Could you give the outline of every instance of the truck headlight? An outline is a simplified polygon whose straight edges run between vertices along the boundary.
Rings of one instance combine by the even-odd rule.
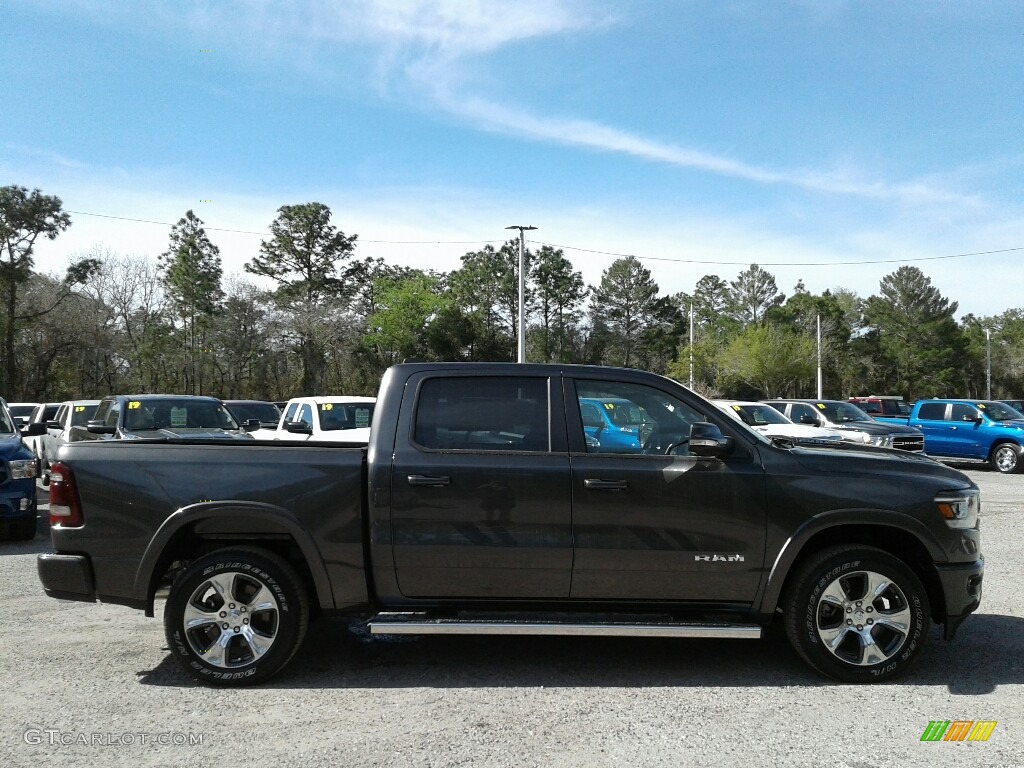
[[[977,524],[980,508],[980,491],[973,489],[966,490],[942,492],[934,500],[940,514],[950,528],[965,529],[974,528]]]
[[[874,436],[869,436],[868,442],[872,445],[880,447],[889,448],[893,446],[893,435],[876,435]]]
[[[13,479],[28,479],[35,478],[37,474],[37,464],[36,459],[28,459],[24,460],[14,460],[9,462],[11,477]]]

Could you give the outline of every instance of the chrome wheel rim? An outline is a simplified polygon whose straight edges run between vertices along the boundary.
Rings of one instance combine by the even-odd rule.
[[[997,468],[1003,472],[1011,472],[1016,468],[1017,462],[1017,455],[1015,451],[1008,446],[1004,446],[997,449],[996,456],[995,455]]]
[[[908,638],[912,621],[911,611],[905,594],[892,579],[873,571],[856,571],[841,576],[832,581],[820,596],[815,611],[815,622],[818,635],[827,650],[840,661],[855,666],[869,666],[881,663],[891,658],[899,652]]]
[[[251,575],[238,572],[224,572],[207,579],[195,589],[187,601],[182,618],[185,636],[192,650],[208,664],[221,668],[237,668],[257,661],[270,651],[278,634],[280,614],[278,601],[265,584]]]

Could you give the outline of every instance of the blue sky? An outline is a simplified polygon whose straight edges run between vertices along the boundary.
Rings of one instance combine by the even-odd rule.
[[[230,274],[258,252],[260,236],[216,229],[266,232],[278,206],[317,200],[331,206],[337,227],[360,238],[356,253],[419,268],[455,269],[463,253],[505,238],[508,224],[537,225],[530,242],[557,245],[592,284],[619,253],[641,256],[664,292],[688,291],[706,273],[730,280],[753,261],[770,270],[788,295],[799,278],[814,292],[842,286],[869,297],[884,275],[912,259],[963,312],[987,316],[1024,302],[1024,3],[818,0],[693,2],[582,0],[300,0],[276,2],[121,2],[6,0],[0,53],[5,118],[0,127],[0,184],[18,184],[61,196],[75,223],[55,241],[38,246],[37,268],[61,272],[69,257],[100,249],[155,257],[166,248],[169,227],[84,214],[174,222],[191,207],[205,222]],[[937,258],[984,251],[1005,252],[959,258]]]

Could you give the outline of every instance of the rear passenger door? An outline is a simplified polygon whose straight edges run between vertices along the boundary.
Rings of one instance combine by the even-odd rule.
[[[573,561],[570,478],[560,380],[546,375],[490,375],[425,372],[412,377],[408,386],[415,394],[414,407],[400,413],[391,480],[391,531],[395,571],[400,594],[410,598],[476,598],[567,599]]]
[[[911,421],[910,425],[922,431],[925,439],[924,449],[925,453],[940,456],[951,456],[956,454],[949,453],[952,449],[953,424],[947,420],[947,404],[943,402],[923,402],[918,406],[917,417]]]

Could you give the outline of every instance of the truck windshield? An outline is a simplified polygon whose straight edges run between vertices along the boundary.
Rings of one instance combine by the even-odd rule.
[[[862,422],[873,421],[865,412],[852,403],[831,401],[814,404],[826,417],[830,422],[837,423]]]
[[[372,403],[349,404],[341,403],[322,403],[318,406],[321,427],[321,431],[332,431],[362,428],[368,428],[371,424],[374,407]]]
[[[1001,421],[1024,420],[1024,415],[1008,405],[999,402],[989,401],[991,402],[979,403],[979,406],[988,417],[994,421],[1001,422]]]
[[[791,424],[791,422],[774,408],[768,405],[735,405],[731,407],[740,417],[744,423],[751,426],[755,426],[769,424]]]
[[[72,414],[72,426],[78,426],[85,425],[88,421],[92,419],[98,406],[97,404],[92,404],[88,405],[75,405]]]
[[[126,407],[125,428],[134,431],[192,428],[210,428],[230,430],[239,430],[237,423],[227,410],[219,402],[203,399],[173,398],[141,398],[128,401]]]

